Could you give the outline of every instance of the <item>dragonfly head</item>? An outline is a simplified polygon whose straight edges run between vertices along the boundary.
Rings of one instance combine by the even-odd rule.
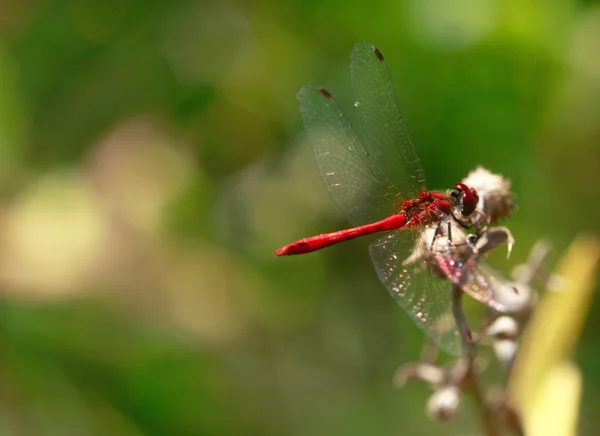
[[[469,187],[462,183],[458,183],[460,184],[455,184],[453,188],[450,192],[450,196],[456,199],[459,207],[463,216],[469,216],[474,212],[478,202],[479,198],[475,189]]]

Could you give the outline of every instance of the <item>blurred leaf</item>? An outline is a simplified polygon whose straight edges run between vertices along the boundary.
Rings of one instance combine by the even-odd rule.
[[[582,376],[577,366],[568,361],[563,361],[550,368],[539,390],[534,407],[527,419],[527,435],[536,436],[550,435],[565,436],[573,436],[577,434],[578,417],[582,384]]]
[[[21,157],[25,131],[25,121],[19,93],[19,84],[17,78],[17,66],[5,47],[4,43],[0,40],[0,182],[7,180],[14,175],[14,171]]]
[[[575,421],[571,413],[576,407],[581,382],[578,370],[568,362],[577,343],[595,288],[595,273],[600,253],[600,244],[595,237],[580,237],[574,242],[555,271],[562,285],[560,290],[547,292],[534,313],[521,342],[521,346],[509,384],[509,393],[511,401],[522,414],[527,435],[544,435],[548,432],[533,433],[534,428],[539,430],[539,422],[551,416],[558,420],[562,418],[561,422],[556,421],[551,433],[555,435],[567,435],[575,433],[573,428],[567,428],[567,423]],[[564,389],[564,394],[558,394],[548,397],[549,393]],[[567,433],[556,433],[557,428],[564,428]]]

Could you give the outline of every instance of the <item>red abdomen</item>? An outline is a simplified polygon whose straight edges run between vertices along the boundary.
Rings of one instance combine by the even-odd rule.
[[[318,250],[341,242],[362,236],[378,232],[395,230],[404,227],[407,222],[407,218],[404,213],[400,213],[380,221],[349,229],[318,235],[300,240],[285,246],[275,251],[275,256],[303,254]]]

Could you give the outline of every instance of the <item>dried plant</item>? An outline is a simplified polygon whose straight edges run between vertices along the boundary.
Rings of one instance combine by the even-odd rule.
[[[422,361],[404,365],[395,373],[395,383],[401,387],[413,379],[427,383],[433,391],[426,406],[428,415],[435,420],[451,420],[458,416],[463,394],[467,393],[472,396],[481,418],[484,434],[491,436],[503,434],[510,429],[513,434],[542,435],[574,435],[581,380],[578,369],[569,359],[587,309],[594,282],[594,271],[600,255],[600,245],[595,238],[581,238],[574,242],[554,274],[548,272],[546,262],[550,248],[549,242],[544,240],[535,244],[526,262],[514,268],[511,279],[494,274],[499,280],[492,283],[493,297],[501,311],[490,310],[477,331],[472,333],[462,308],[463,290],[459,279],[444,271],[453,281],[448,287],[451,293],[452,313],[461,337],[463,356],[449,365],[436,365],[428,352]],[[471,268],[470,272],[460,271],[466,275],[472,275],[474,267],[484,260],[484,255],[506,244],[509,256],[514,240],[507,227],[486,227],[508,216],[513,207],[509,181],[480,167],[467,176],[464,182],[474,187],[480,195],[479,211],[485,223],[473,239],[462,233],[457,240],[470,240],[461,252],[466,258],[454,260],[460,268]],[[481,346],[490,346],[496,359],[507,374],[507,386],[493,386],[485,390],[479,376],[488,366],[479,352]],[[415,252],[409,262],[431,255],[433,268],[439,268],[438,256],[441,251],[438,242],[430,246],[431,253]],[[547,289],[540,302],[538,290]],[[565,393],[556,395],[552,390],[565,389]],[[454,229],[453,234],[459,233],[461,229]],[[443,241],[451,245],[455,241]]]

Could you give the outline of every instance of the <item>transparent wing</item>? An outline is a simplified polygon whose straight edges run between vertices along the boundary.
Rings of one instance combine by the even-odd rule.
[[[389,73],[384,59],[378,49],[365,41],[354,45],[351,57],[351,82],[355,100],[355,107],[359,128],[359,134],[363,140],[364,146],[379,170],[382,181],[389,186],[393,186],[396,192],[414,199],[420,191],[426,191],[425,175],[416,151],[410,139],[401,115]]]
[[[400,230],[389,233],[373,241],[370,246],[370,254],[378,276],[390,294],[424,332],[442,349],[452,355],[457,356],[462,354],[461,341],[458,328],[452,313],[450,298],[450,282],[442,280],[432,273],[430,265],[429,247],[425,245],[425,235],[433,234],[436,228],[431,228],[432,232],[425,231],[421,233],[410,230]]]
[[[518,294],[516,287],[482,255],[475,253],[470,249],[470,255],[466,256],[464,251],[458,254],[458,250],[440,252],[434,253],[435,260],[444,274],[452,281],[458,285],[461,289],[471,297],[482,303],[486,304],[492,308],[501,312],[506,310],[505,305],[501,301],[511,294]]]
[[[395,207],[400,203],[391,184],[384,183],[385,177],[379,163],[365,147],[339,106],[330,94],[322,88],[311,86],[304,86],[298,94],[301,114],[309,141],[313,149],[318,170],[327,190],[338,207],[355,227],[356,226],[380,220],[398,211]]]
[[[465,230],[453,219],[444,221],[438,229],[438,242],[429,252],[436,268],[442,275],[447,277],[471,297],[478,301],[487,305],[498,311],[505,311],[505,305],[502,301],[506,295],[510,296],[519,293],[512,283],[488,261],[486,257],[477,250],[472,242],[469,242]]]

